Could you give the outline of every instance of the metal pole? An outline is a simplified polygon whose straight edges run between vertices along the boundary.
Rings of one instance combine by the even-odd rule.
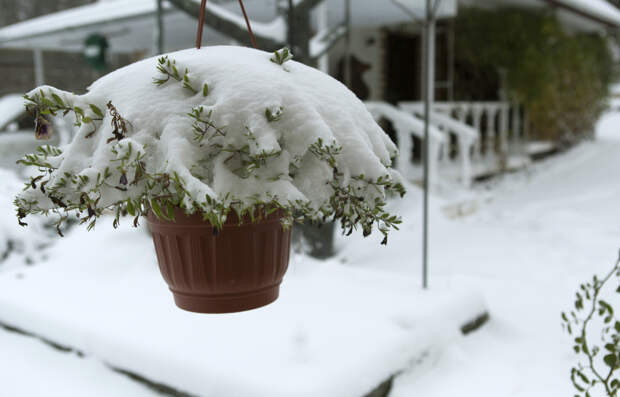
[[[430,125],[432,106],[434,99],[435,34],[435,19],[434,10],[439,4],[435,2],[435,7],[431,7],[431,0],[426,0],[426,15],[424,27],[424,52],[423,56],[424,62],[423,72],[424,96],[424,122],[425,120],[423,153],[424,163],[424,184],[423,207],[423,254],[422,285],[424,289],[428,289],[428,258],[429,236],[429,196],[430,180],[429,176],[430,134]]]
[[[156,29],[156,46],[157,54],[161,54],[164,53],[164,33],[163,10],[163,0],[157,0]]]
[[[351,0],[345,0],[345,23],[347,31],[345,38],[345,50],[344,71],[344,75],[345,85],[349,88],[351,88]]]
[[[329,28],[328,17],[328,9],[327,2],[323,1],[317,8],[317,30],[320,32],[324,32]],[[318,60],[318,68],[325,73],[329,74],[329,52],[325,52]]]
[[[44,83],[44,64],[42,50],[38,48],[33,49],[33,54],[35,85],[38,86],[42,86]]]
[[[287,22],[288,28],[287,37],[288,45],[293,52],[296,51],[295,45],[296,43],[295,19],[295,10],[293,0],[288,0],[288,5]]]

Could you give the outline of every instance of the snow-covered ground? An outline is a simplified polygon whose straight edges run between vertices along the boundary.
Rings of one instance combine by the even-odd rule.
[[[569,338],[560,328],[560,312],[571,306],[575,288],[587,278],[611,268],[620,247],[620,113],[610,113],[599,122],[598,139],[471,192],[445,193],[432,199],[431,292],[417,292],[420,276],[420,194],[413,187],[406,199],[393,204],[405,219],[400,232],[392,234],[388,247],[379,247],[379,236],[338,238],[339,254],[334,260],[321,263],[296,255],[277,304],[249,313],[214,318],[187,314],[176,310],[153,266],[154,256],[148,236],[136,230],[110,231],[103,222],[90,235],[77,228],[47,251],[48,260],[26,268],[21,255],[11,255],[0,267],[0,319],[76,346],[87,353],[88,362],[73,356],[64,357],[34,340],[0,333],[0,378],[9,373],[18,397],[37,395],[19,381],[55,379],[57,391],[76,382],[74,396],[90,382],[105,395],[132,395],[124,381],[96,361],[116,362],[202,395],[232,395],[226,390],[246,391],[245,396],[270,395],[305,396],[342,397],[364,389],[400,365],[406,371],[396,378],[390,397],[434,396],[519,397],[571,395],[569,372],[574,360]],[[224,339],[216,342],[208,341],[196,350],[218,352],[201,360],[190,357],[184,363],[174,348],[184,348],[183,339],[156,346],[164,327],[191,340],[196,331]],[[472,291],[482,291],[492,320],[480,330],[464,338],[454,331],[455,317],[483,307]],[[259,375],[276,369],[274,390],[246,389],[266,385],[256,373],[246,372],[245,366],[267,350],[274,353],[264,368],[257,368]],[[243,357],[229,348],[233,336],[245,338],[244,347],[252,346],[254,333],[267,334],[270,330],[275,336]],[[207,382],[198,383],[212,363],[219,360],[222,372]],[[321,300],[327,297],[331,313],[321,313]],[[121,296],[135,296],[135,302],[122,306]],[[326,375],[326,370],[346,374],[346,379]],[[341,391],[322,387],[321,383],[342,385]],[[312,294],[313,286],[321,286],[323,298]],[[15,221],[3,212],[2,224]],[[135,285],[136,275],[144,278],[140,285]],[[165,325],[170,318],[181,325]],[[84,302],[94,306],[86,312]]]
[[[435,214],[431,250],[434,284],[448,283],[482,289],[488,302],[492,318],[491,322],[479,331],[446,348],[440,355],[412,369],[397,379],[390,397],[424,396],[429,397],[462,396],[491,397],[521,397],[575,395],[569,380],[570,368],[576,363],[569,338],[560,328],[560,312],[569,308],[578,285],[596,273],[600,274],[611,269],[620,248],[620,113],[612,113],[603,117],[598,126],[597,142],[585,143],[569,152],[532,167],[530,175],[522,174],[508,177],[497,186],[491,188],[491,199],[480,203],[478,213],[463,219],[451,221]]]
[[[7,397],[100,397],[104,396],[125,397],[152,397],[157,395],[145,387],[130,380],[122,375],[112,372],[99,361],[92,358],[80,358],[73,354],[60,353],[37,341],[14,333],[6,332],[0,329],[0,350],[2,354],[0,360],[0,396]]]

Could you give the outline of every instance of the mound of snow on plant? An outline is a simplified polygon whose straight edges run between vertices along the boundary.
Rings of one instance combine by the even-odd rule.
[[[34,90],[29,95],[42,115],[74,112],[81,127],[71,144],[63,150],[45,153],[32,163],[46,162],[53,173],[45,188],[54,192],[52,199],[37,189],[21,197],[43,209],[67,205],[72,209],[71,203],[90,201],[99,208],[121,203],[125,200],[151,200],[162,197],[182,191],[179,204],[189,211],[219,212],[228,207],[244,210],[265,203],[277,203],[293,212],[301,209],[306,218],[319,219],[329,213],[356,219],[353,207],[364,205],[372,211],[380,208],[388,191],[400,189],[399,176],[391,168],[391,158],[397,155],[396,147],[374,120],[360,100],[342,84],[322,72],[288,59],[287,51],[274,54],[241,47],[221,46],[187,50],[141,61],[109,74],[92,84],[87,94],[78,96],[49,87]],[[337,202],[345,200],[350,207],[338,208]],[[35,212],[25,204],[26,212]],[[365,232],[369,229],[362,219]],[[48,130],[38,130],[44,136]]]

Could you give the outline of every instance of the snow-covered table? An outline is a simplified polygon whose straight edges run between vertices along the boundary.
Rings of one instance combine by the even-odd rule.
[[[8,266],[0,269],[0,321],[101,360],[111,367],[121,369],[192,395],[238,397],[317,397],[359,397],[365,395],[391,376],[407,367],[411,361],[459,336],[461,326],[487,311],[479,294],[466,291],[442,291],[422,292],[416,283],[399,275],[358,268],[333,261],[317,262],[300,255],[294,255],[278,301],[260,310],[228,315],[199,315],[178,310],[158,272],[151,238],[143,231],[124,227],[114,232],[104,220],[95,232],[74,231],[50,250],[47,261],[30,267]]]

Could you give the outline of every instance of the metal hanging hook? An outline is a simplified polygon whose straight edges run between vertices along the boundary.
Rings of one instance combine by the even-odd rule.
[[[196,48],[199,49],[201,48],[203,29],[206,11],[206,6],[207,0],[202,0],[201,5],[199,17],[198,28],[196,42]],[[255,36],[252,30],[249,18],[248,17],[242,0],[238,0],[241,10],[243,14],[253,47],[257,49],[258,48]]]

